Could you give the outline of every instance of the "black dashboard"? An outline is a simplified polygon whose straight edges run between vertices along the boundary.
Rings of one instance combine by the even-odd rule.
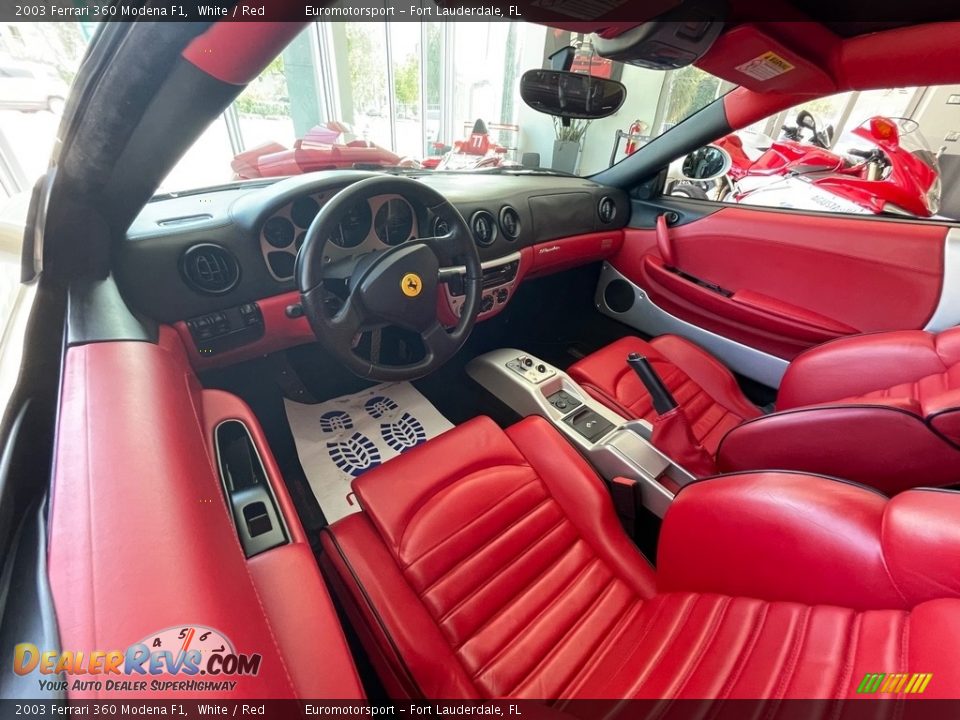
[[[154,199],[143,209],[118,247],[115,265],[117,281],[128,303],[145,315],[162,322],[172,322],[232,308],[296,289],[294,270],[295,257],[310,223],[325,202],[347,185],[378,173],[355,171],[327,171],[270,182],[256,181],[204,191]],[[451,200],[469,224],[483,262],[495,261],[530,246],[564,237],[623,228],[629,219],[629,201],[622,191],[579,178],[534,174],[435,173],[416,177]],[[392,246],[413,238],[443,233],[440,221],[397,196],[380,196],[361,201],[348,213],[326,247],[331,260]]]

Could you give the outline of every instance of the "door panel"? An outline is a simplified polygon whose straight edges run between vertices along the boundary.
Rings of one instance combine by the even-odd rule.
[[[937,306],[943,278],[943,257],[947,228],[927,222],[917,223],[729,207],[689,223],[667,229],[676,267],[668,269],[661,258],[654,229],[628,229],[622,249],[610,260],[612,266],[646,291],[654,303],[680,319],[781,358],[790,359],[806,348],[841,336],[863,332],[923,328]]]
[[[200,387],[175,330],[163,327],[157,343],[142,341],[97,342],[69,347],[65,356],[50,519],[49,574],[62,648],[120,650],[170,629],[200,626],[225,634],[237,652],[262,656],[258,673],[233,678],[237,685],[219,695],[226,698],[316,697],[363,698],[363,691],[333,605],[274,460],[255,417],[238,397]],[[238,540],[238,532],[226,502],[213,438],[217,425],[230,418],[246,424],[289,531],[289,542],[247,558]],[[71,699],[116,698],[151,695],[149,687],[118,692],[90,686],[68,691]],[[170,691],[182,697],[210,697],[189,687]],[[183,680],[186,674],[163,673],[146,679]],[[181,648],[188,649],[194,636],[190,633]]]

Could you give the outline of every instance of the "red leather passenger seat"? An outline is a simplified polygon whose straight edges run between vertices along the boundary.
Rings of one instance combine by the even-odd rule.
[[[862,488],[816,477],[771,473],[709,480],[683,490],[667,515],[661,537],[659,571],[655,572],[622,531],[604,486],[588,465],[544,419],[529,418],[503,432],[489,418],[474,419],[358,478],[353,485],[364,512],[340,520],[323,532],[324,564],[390,695],[433,698],[851,697],[866,672],[934,672],[924,696],[960,695],[960,580],[953,561],[960,552],[960,497],[950,494],[947,515],[941,498],[934,518],[922,492],[907,493],[892,501]],[[913,538],[917,527],[925,527],[922,540]],[[912,555],[933,558],[912,565]]]
[[[652,422],[657,418],[646,389],[625,362],[631,351],[647,356],[687,418],[693,440],[671,438],[671,448],[661,448],[676,459],[692,444],[707,457],[707,471],[686,468],[700,475],[770,468],[818,473],[858,481],[892,494],[921,483],[936,486],[960,484],[960,328],[935,334],[921,331],[875,333],[835,340],[802,353],[788,366],[777,395],[776,412],[764,415],[744,397],[729,369],[699,347],[677,336],[663,334],[648,343],[633,337],[622,338],[570,366],[567,373],[595,398],[626,418],[642,418]]]
[[[726,433],[744,421],[762,415],[761,411],[744,396],[731,372],[712,356],[694,344],[678,336],[663,335],[648,342],[629,336],[616,341],[572,365],[567,373],[596,399],[628,419],[639,418],[652,422],[656,416],[649,394],[625,361],[633,351],[648,359],[687,416],[695,438],[711,455],[716,454],[720,442]]]

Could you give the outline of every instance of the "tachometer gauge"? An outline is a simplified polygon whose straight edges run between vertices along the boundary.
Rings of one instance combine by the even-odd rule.
[[[369,232],[372,220],[372,215],[369,204],[364,200],[353,205],[344,215],[336,232],[331,236],[330,241],[337,246],[344,248],[352,248],[361,244]]]
[[[387,200],[378,210],[374,224],[376,234],[380,241],[387,245],[396,245],[405,241],[410,237],[413,227],[413,210],[405,200],[398,198]]]

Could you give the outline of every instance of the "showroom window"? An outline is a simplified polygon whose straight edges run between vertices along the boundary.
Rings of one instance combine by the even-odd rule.
[[[525,22],[410,22],[322,22],[308,25],[212,125],[163,182],[159,192],[179,191],[237,180],[290,175],[328,168],[393,166],[460,171],[503,166],[535,167],[588,176],[620,161],[652,139],[728,91],[732,86],[694,67],[666,73],[606,60],[596,55],[588,36]],[[527,69],[549,67],[552,53],[571,44],[577,50],[573,71],[619,80],[627,87],[626,100],[617,114],[567,127],[525,105],[519,97],[520,76]],[[449,160],[468,142],[479,119],[488,137],[486,155]]]
[[[838,213],[953,220],[960,219],[960,85],[886,89],[838,94],[802,103],[716,141],[714,146],[670,167],[668,190],[671,194],[726,203]],[[691,177],[690,168],[699,168]]]

